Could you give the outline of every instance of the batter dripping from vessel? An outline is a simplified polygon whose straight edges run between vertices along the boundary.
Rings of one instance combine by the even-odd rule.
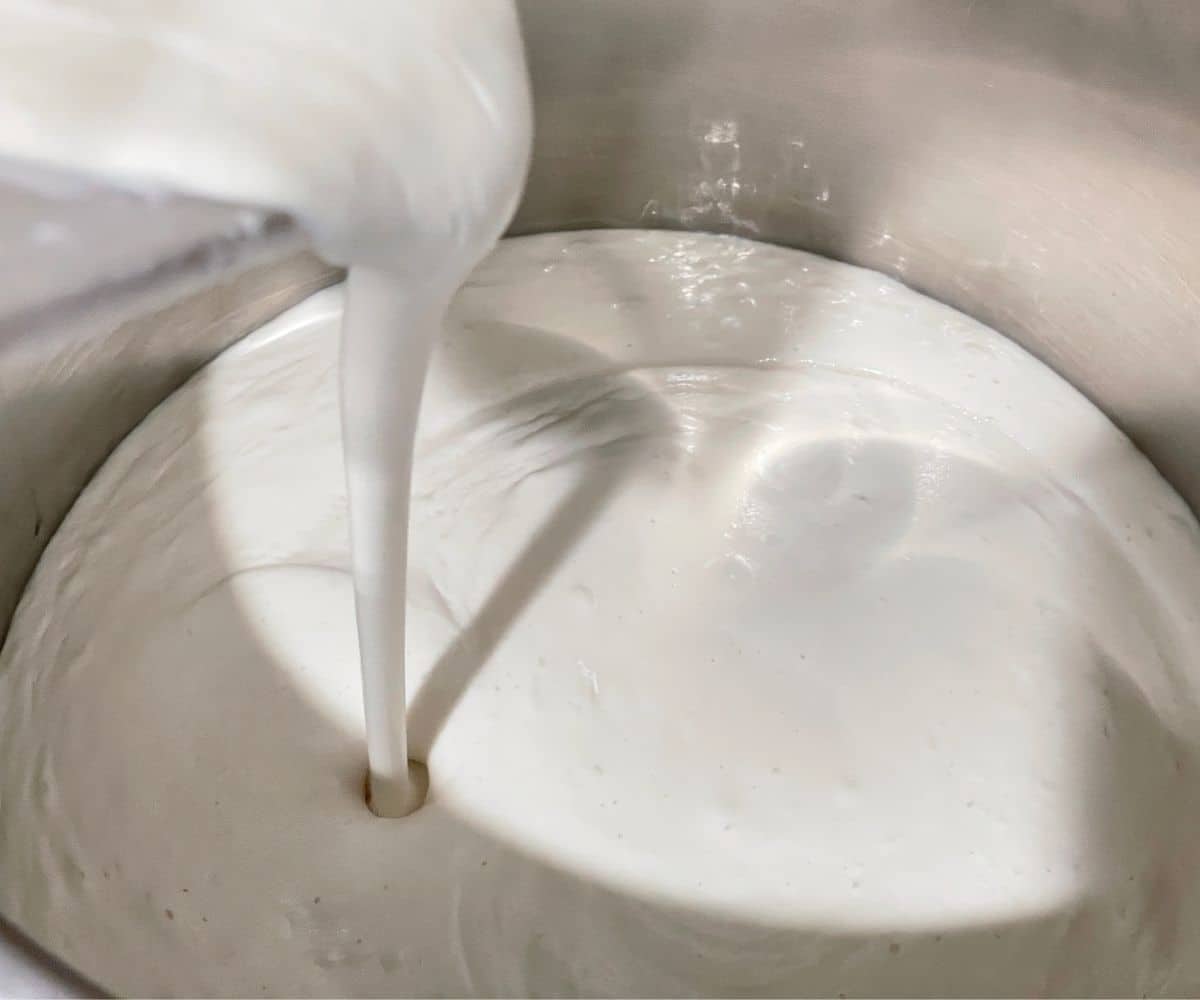
[[[134,3],[8,3],[0,5],[8,88],[0,103],[0,150],[29,160],[97,173],[127,184],[166,187],[233,202],[286,209],[307,223],[326,259],[349,266],[350,304],[343,333],[342,398],[372,807],[383,815],[403,815],[421,804],[424,772],[409,768],[405,714],[405,585],[411,452],[425,367],[451,295],[502,233],[515,209],[529,156],[531,128],[528,86],[515,10],[509,0],[362,0],[350,5],[308,0],[289,4],[284,24],[274,4],[221,2],[175,8]],[[134,81],[129,89],[113,85],[114,78]]]
[[[6,5],[5,71],[32,81],[23,115],[0,101],[0,140],[15,153],[301,213],[329,259],[350,262],[348,319],[339,344],[340,292],[324,293],[226,353],[147,419],[95,477],[46,551],[0,658],[0,910],[88,975],[120,993],[583,994],[1184,991],[1197,982],[1197,904],[1170,891],[1195,868],[1197,680],[1200,626],[1183,596],[1200,592],[1200,544],[1190,512],[1121,434],[1070,386],[999,335],[878,275],[804,254],[729,238],[651,233],[571,234],[507,241],[453,294],[512,214],[528,149],[528,104],[515,21],[507,5],[295,3],[286,26],[264,4],[185,6],[168,27],[145,5]],[[379,823],[361,807],[361,733],[367,727],[377,805],[391,814],[412,808],[403,731],[376,712],[401,707],[407,644],[413,752],[430,766],[431,800],[402,823]],[[160,83],[129,111],[116,94],[70,72],[46,78],[47,48],[96,50]],[[410,555],[405,551],[411,432],[420,405]],[[396,610],[407,566],[409,635]]]

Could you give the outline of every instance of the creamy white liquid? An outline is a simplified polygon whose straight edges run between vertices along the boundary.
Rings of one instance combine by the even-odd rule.
[[[0,661],[0,909],[87,974],[123,994],[998,994],[1193,992],[1198,979],[1197,773],[1200,535],[1190,512],[1121,433],[1062,380],[996,333],[879,275],[794,251],[725,238],[658,233],[578,233],[505,241],[456,297],[430,369],[416,453],[408,611],[413,754],[429,762],[430,801],[405,821],[382,822],[362,808],[361,711],[338,409],[339,291],[323,293],[220,358],[143,422],[95,477],[45,552]]]
[[[1123,437],[1070,388],[1000,337],[877,276],[791,252],[699,236],[557,236],[507,244],[459,296],[433,367],[419,445],[405,637],[406,479],[421,373],[445,303],[512,214],[528,149],[528,98],[512,8],[478,2],[241,4],[23,3],[0,4],[0,147],[12,155],[299,213],[329,259],[353,264],[338,421],[339,297],[324,294],[226,355],[156,412],[99,473],[48,548],[0,658],[0,909],[86,974],[122,993],[572,993],[1189,992],[1197,988],[1196,755],[1199,551],[1192,516]],[[362,731],[368,731],[377,798],[388,812],[411,805],[402,717],[405,644],[411,662],[413,751],[430,765],[432,801],[403,823],[379,823],[362,808]]]
[[[350,306],[343,336],[343,415],[373,808],[385,815],[403,815],[420,803],[422,791],[410,783],[405,726],[404,587],[411,451],[425,365],[447,303],[458,285],[502,233],[516,207],[529,155],[531,121],[523,51],[512,0],[291,0],[281,4],[238,0],[183,4],[121,0],[1,0],[0,5],[0,154],[108,176],[122,183],[166,188],[291,211],[308,225],[326,259],[350,266]]]

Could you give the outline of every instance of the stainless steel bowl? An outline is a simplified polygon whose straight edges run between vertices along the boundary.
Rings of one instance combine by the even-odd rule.
[[[912,0],[526,0],[522,7],[537,104],[537,139],[531,178],[513,233],[602,226],[678,227],[730,232],[805,248],[879,269],[1000,329],[1071,379],[1124,429],[1195,508],[1200,500],[1200,6],[1181,0]],[[0,633],[46,541],[95,467],[148,410],[222,347],[338,275],[306,253],[302,234],[285,218],[177,199],[146,200],[110,191],[87,191],[34,175],[7,178],[0,195]],[[0,994],[52,996],[88,988],[10,929],[0,944]]]

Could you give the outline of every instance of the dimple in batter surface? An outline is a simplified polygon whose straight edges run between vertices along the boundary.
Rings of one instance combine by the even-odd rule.
[[[0,909],[88,975],[119,993],[332,994],[1186,992],[1197,984],[1196,905],[1186,886],[1195,861],[1199,539],[1192,514],[1120,432],[1062,380],[998,334],[879,275],[795,251],[716,236],[616,231],[506,240],[457,295],[430,371],[417,446],[408,595],[411,747],[431,772],[430,802],[407,820],[379,821],[363,807],[362,723],[337,402],[339,291],[322,293],[227,352],[153,413],[100,470],[46,551],[0,658]]]

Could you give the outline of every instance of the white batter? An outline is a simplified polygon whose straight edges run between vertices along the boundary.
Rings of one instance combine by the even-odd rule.
[[[424,409],[409,576],[413,751],[430,765],[433,801],[402,823],[378,822],[362,807],[362,718],[336,392],[338,299],[323,295],[227,355],[156,412],[100,472],[48,549],[0,661],[0,909],[104,986],[131,993],[1184,992],[1197,988],[1196,842],[1195,673],[1200,636],[1187,596],[1200,592],[1200,556],[1192,517],[1122,436],[1067,386],[996,335],[873,275],[782,251],[697,236],[552,237],[507,245],[458,298]],[[330,260],[352,263],[343,402],[372,765],[397,812],[405,806],[402,649],[408,451],[424,359],[451,291],[503,229],[518,195],[529,143],[528,94],[510,4],[334,2],[168,4],[129,0],[3,0],[0,148],[11,154],[299,213]]]
[[[1114,426],[1063,381],[996,333],[879,275],[793,251],[723,237],[629,232],[567,234],[505,241],[459,293],[434,359],[421,419],[413,505],[409,651],[414,753],[429,764],[431,801],[406,820],[380,821],[362,807],[362,726],[337,398],[339,291],[324,292],[222,356],[145,420],[97,475],[45,552],[0,661],[0,909],[105,987],[136,994],[1186,993],[1200,985],[1196,872],[1200,785],[1195,752],[1200,534],[1186,507]]]

